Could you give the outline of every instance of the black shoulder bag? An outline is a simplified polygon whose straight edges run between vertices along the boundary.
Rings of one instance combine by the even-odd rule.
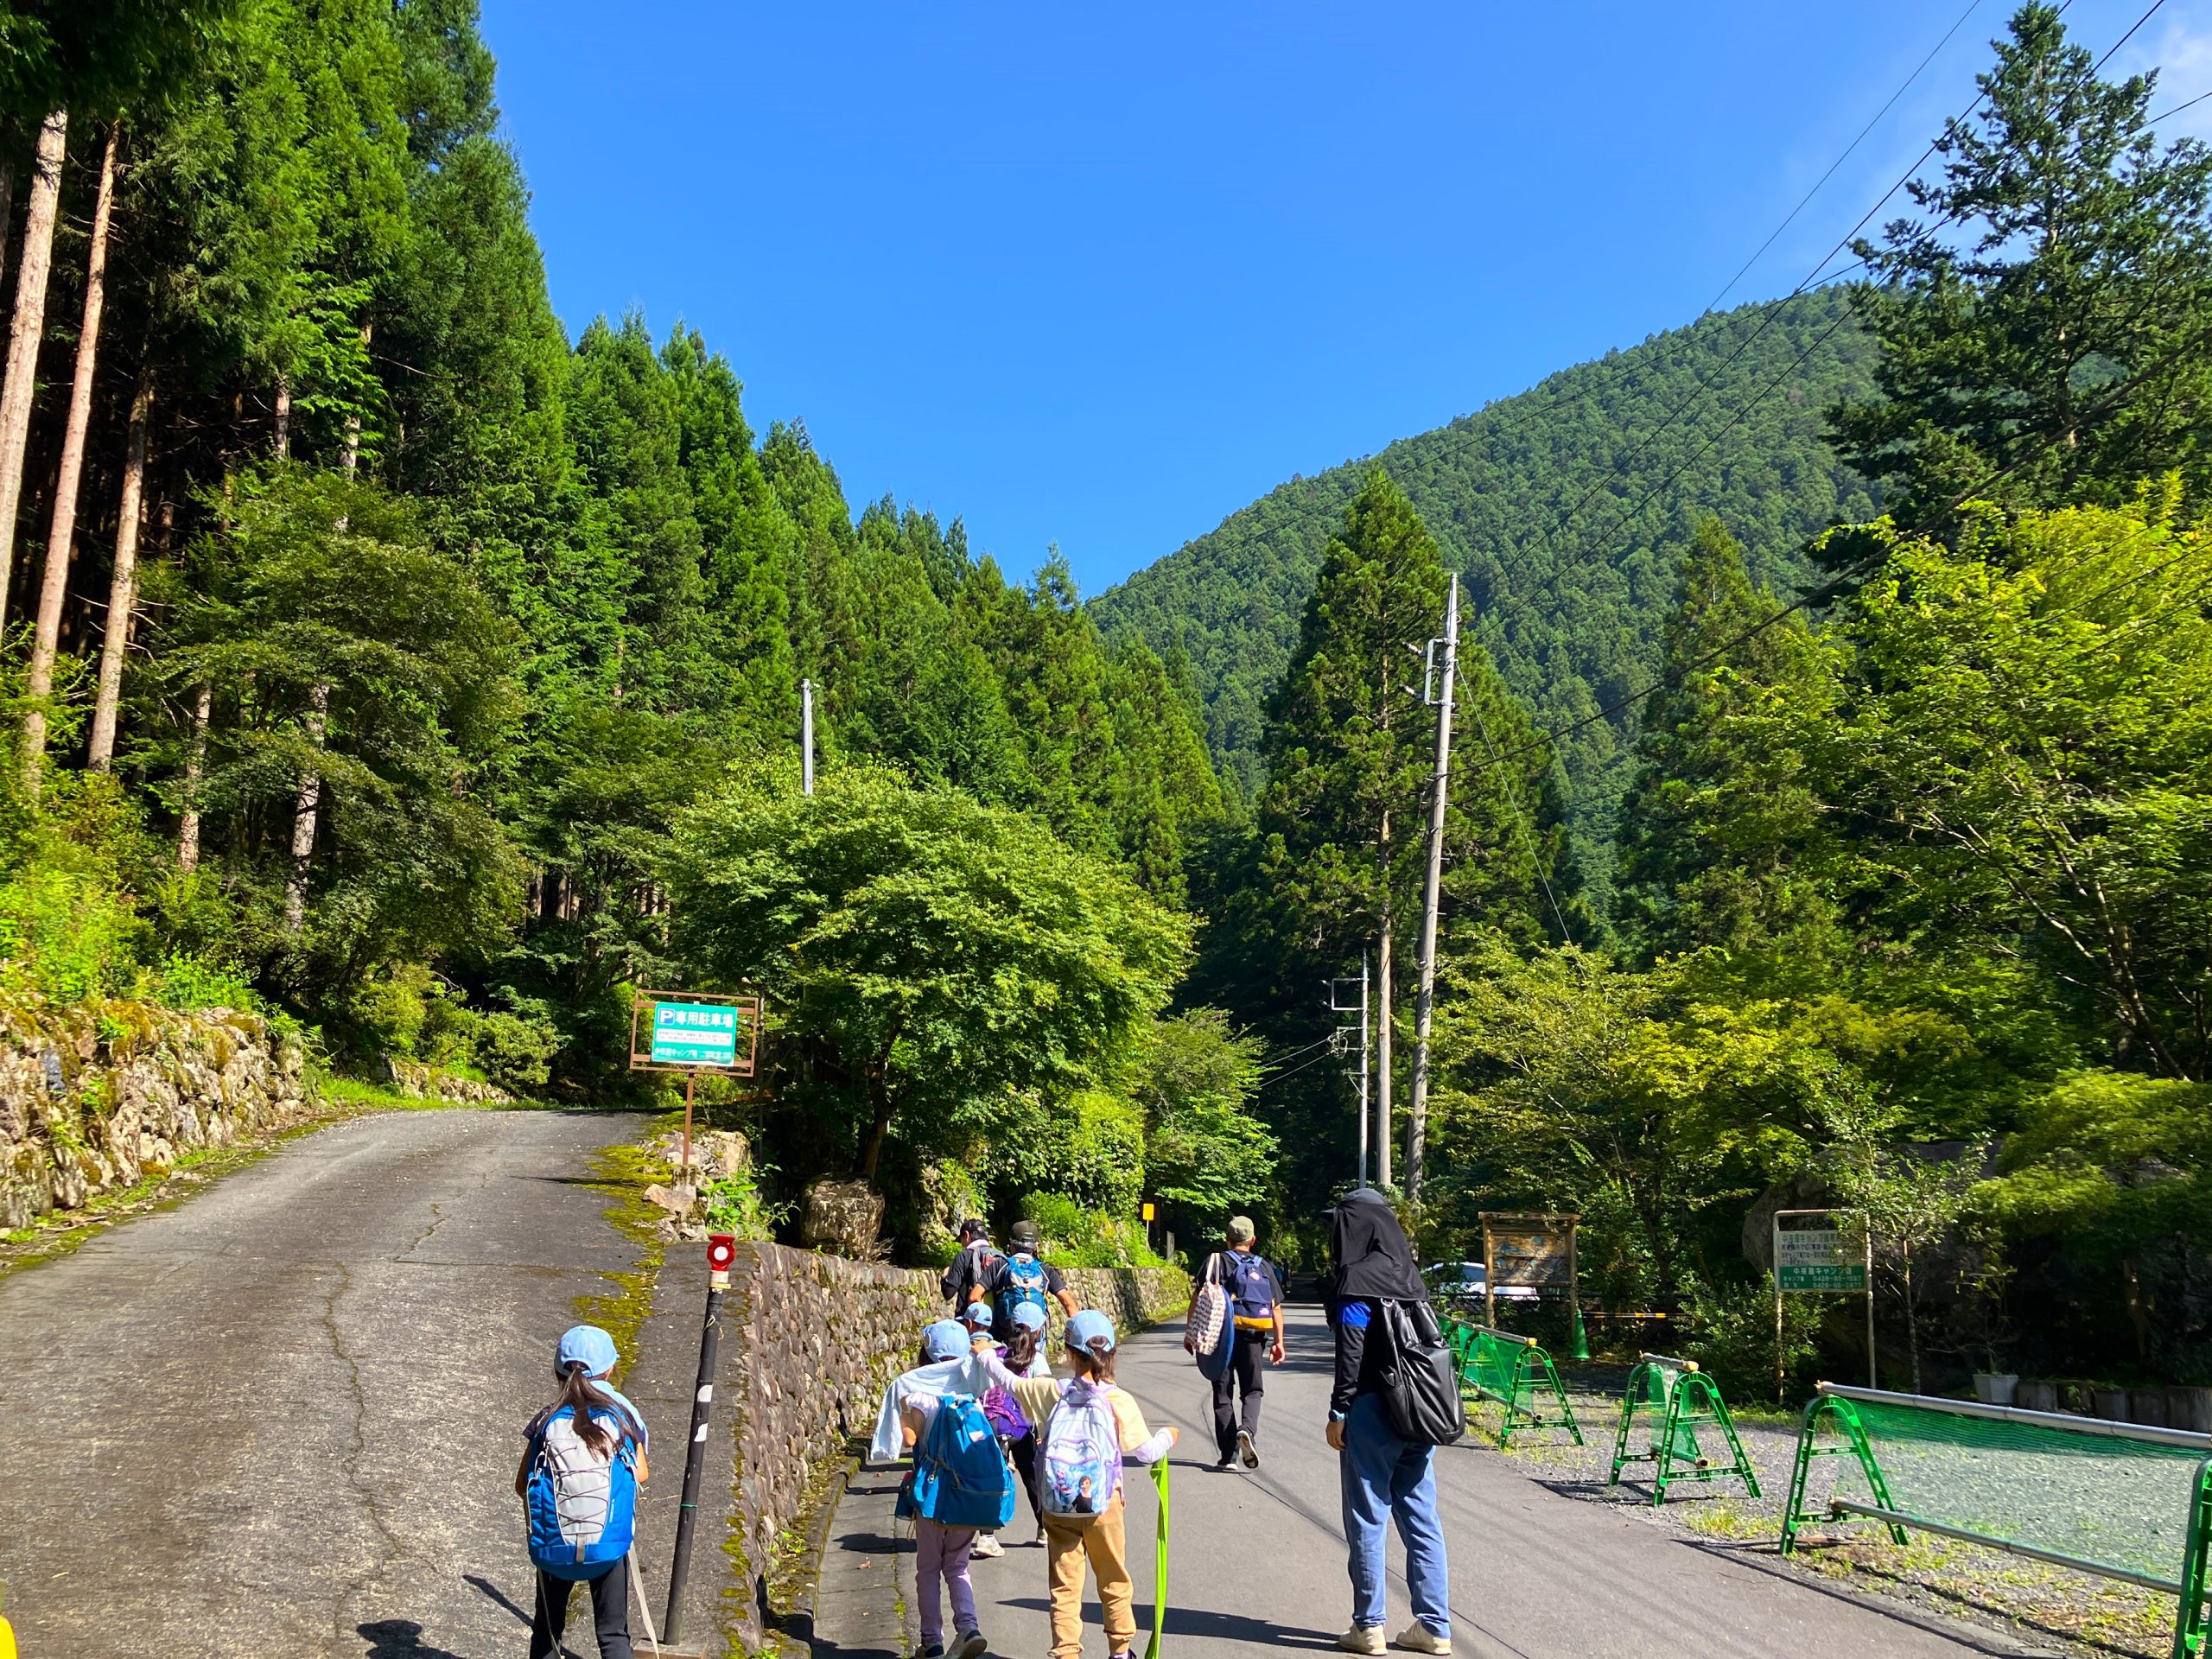
[[[1427,1303],[1385,1300],[1381,1303],[1382,1322],[1389,1351],[1379,1380],[1394,1430],[1405,1441],[1440,1446],[1456,1443],[1465,1434],[1465,1414],[1459,1390],[1458,1364],[1443,1337],[1433,1308]]]

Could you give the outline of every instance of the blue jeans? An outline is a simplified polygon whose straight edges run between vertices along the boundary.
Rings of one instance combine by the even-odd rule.
[[[1406,1550],[1408,1577],[1414,1616],[1432,1635],[1449,1639],[1447,1554],[1437,1510],[1432,1446],[1402,1440],[1395,1433],[1382,1396],[1370,1394],[1356,1400],[1344,1423],[1345,1448],[1340,1457],[1343,1518],[1349,1548],[1348,1569],[1353,1589],[1353,1623],[1359,1627],[1381,1626],[1386,1618],[1386,1523],[1395,1518]]]

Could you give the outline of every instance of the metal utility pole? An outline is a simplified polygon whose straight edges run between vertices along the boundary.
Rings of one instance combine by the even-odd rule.
[[[1370,1160],[1370,1039],[1369,958],[1363,952],[1359,985],[1359,1001],[1356,1005],[1340,1000],[1339,987],[1349,982],[1332,979],[1329,983],[1329,1007],[1332,1013],[1358,1012],[1360,1053],[1357,1077],[1358,1100],[1358,1158],[1356,1183],[1363,1188],[1370,1185],[1369,1172]],[[1338,1027],[1339,1039],[1349,1027]]]
[[[802,793],[810,796],[814,791],[813,696],[811,678],[803,678],[801,683],[802,699]]]
[[[1454,698],[1459,615],[1457,573],[1451,576],[1442,639],[1431,642],[1432,660],[1437,643],[1442,645],[1441,685],[1431,699],[1438,708],[1436,759],[1431,793],[1427,870],[1419,959],[1419,977],[1405,1183],[1408,1201],[1419,1200],[1423,1171],[1437,935]]]

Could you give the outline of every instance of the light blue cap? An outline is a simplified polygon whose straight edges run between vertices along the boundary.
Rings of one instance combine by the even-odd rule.
[[[932,1322],[925,1327],[923,1335],[925,1350],[932,1360],[946,1360],[964,1357],[970,1350],[970,1338],[968,1329],[958,1322],[949,1319]]]
[[[1046,1314],[1042,1307],[1025,1302],[1016,1305],[1012,1313],[1012,1324],[1020,1328],[1041,1332],[1046,1326]]]
[[[582,1325],[570,1328],[561,1338],[556,1357],[556,1370],[565,1370],[570,1363],[581,1362],[588,1376],[595,1378],[609,1375],[619,1361],[614,1341],[607,1331],[592,1325]]]
[[[969,1304],[963,1312],[962,1317],[969,1325],[989,1325],[993,1320],[992,1310],[988,1303],[980,1301]]]
[[[1099,1339],[1103,1338],[1105,1349],[1110,1352],[1116,1345],[1116,1334],[1111,1319],[1100,1310],[1086,1309],[1075,1313],[1068,1321],[1065,1332],[1065,1343],[1071,1347],[1089,1348]]]

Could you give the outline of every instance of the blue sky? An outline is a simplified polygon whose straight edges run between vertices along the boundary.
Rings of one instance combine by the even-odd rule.
[[[597,314],[641,308],[657,335],[681,316],[734,362],[754,423],[801,416],[856,505],[885,493],[968,522],[972,543],[1024,573],[1057,541],[1090,594],[1166,553],[1285,479],[1360,455],[1698,315],[1961,16],[1967,0],[1706,4],[774,5],[702,0],[484,0],[508,131],[531,181],[555,304],[574,333]],[[1964,107],[2010,3],[1985,0],[1726,302],[1787,291],[1920,151],[1946,112]],[[2212,0],[2167,0],[2113,66],[2168,65],[2155,109],[2212,88]],[[2102,54],[2150,0],[2073,0],[2068,27]],[[2167,129],[2212,132],[2210,102]]]

